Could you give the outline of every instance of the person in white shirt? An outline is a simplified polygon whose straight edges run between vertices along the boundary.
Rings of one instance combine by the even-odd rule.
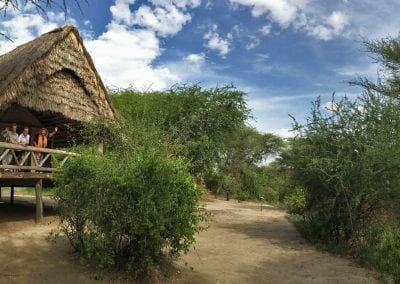
[[[20,144],[22,146],[28,146],[30,142],[29,128],[27,127],[26,126],[23,130],[23,132],[19,135],[18,140],[18,144]],[[20,150],[16,151],[16,153],[19,160],[20,165],[23,158],[25,155],[26,151]]]

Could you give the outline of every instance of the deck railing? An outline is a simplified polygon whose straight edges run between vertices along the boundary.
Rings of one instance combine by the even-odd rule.
[[[30,146],[25,146],[4,142],[0,142],[0,169],[4,171],[19,171],[42,172],[50,172],[50,173],[59,171],[68,159],[75,156],[79,156],[78,154],[71,152],[53,149],[41,148]],[[16,152],[24,150],[24,153],[20,159],[18,158]],[[11,160],[9,164],[4,164],[7,158],[9,159],[9,155],[11,155]]]

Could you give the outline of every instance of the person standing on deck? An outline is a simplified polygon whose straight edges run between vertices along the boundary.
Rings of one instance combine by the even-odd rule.
[[[16,144],[18,144],[17,124],[13,123],[11,126],[11,131],[7,126],[1,133],[1,134],[5,140],[5,142]],[[2,163],[4,165],[9,165],[12,159],[12,153],[10,152],[3,158]]]
[[[39,134],[36,135],[33,143],[35,147],[42,148],[47,148],[48,146],[48,139],[54,136],[58,131],[58,127],[55,127],[53,132],[49,133],[48,134],[48,130],[46,128],[42,128],[39,133]],[[39,162],[42,158],[42,153],[36,153],[36,157]]]
[[[23,130],[23,132],[19,135],[18,140],[18,144],[22,146],[28,146],[30,142],[29,128],[27,127],[26,126]],[[20,164],[26,153],[26,151],[21,150],[17,150],[16,153]]]

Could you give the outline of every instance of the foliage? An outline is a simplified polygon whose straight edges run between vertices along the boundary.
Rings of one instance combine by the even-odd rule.
[[[355,254],[362,264],[380,271],[386,276],[390,277],[391,275],[396,283],[400,283],[400,262],[398,261],[400,258],[400,224],[389,227],[384,227],[380,226],[370,231],[369,235],[364,236],[363,241],[358,242],[355,249]]]
[[[100,268],[113,266],[138,275],[148,272],[160,264],[167,250],[174,257],[186,251],[194,240],[194,234],[201,229],[200,223],[206,216],[198,206],[201,190],[194,184],[204,182],[218,194],[219,190],[229,197],[234,196],[241,199],[258,198],[265,196],[264,186],[269,183],[265,180],[262,162],[271,154],[279,151],[282,141],[273,135],[260,133],[244,125],[250,114],[242,93],[231,86],[204,90],[197,86],[177,86],[165,92],[138,93],[131,90],[120,91],[113,94],[112,99],[121,116],[117,122],[95,121],[85,123],[80,131],[85,142],[93,148],[99,143],[104,143],[105,155],[97,155],[83,146],[82,156],[71,161],[56,178],[58,189],[55,194],[60,206],[61,229],[84,260],[94,260]],[[277,198],[275,192],[270,198]]]
[[[181,252],[186,252],[194,240],[194,234],[200,230],[199,223],[204,216],[198,207],[201,190],[195,186],[193,178],[188,174],[186,166],[180,160],[163,158],[155,152],[146,152],[122,155],[111,153],[101,155],[85,150],[81,156],[70,161],[56,178],[57,190],[55,195],[58,202],[61,219],[61,229],[82,258],[95,260],[99,268],[115,266],[137,276],[148,272],[160,263],[166,250],[173,256],[179,256]]]
[[[400,33],[399,36],[394,38],[388,37],[380,40],[364,42],[373,59],[380,64],[379,75],[377,82],[373,82],[365,78],[359,78],[350,83],[354,85],[360,86],[366,90],[376,92],[383,95],[400,99]]]
[[[249,127],[244,126],[231,133],[226,142],[225,151],[218,168],[221,176],[225,177],[229,176],[229,179],[222,179],[222,188],[226,195],[236,194],[239,200],[266,198],[265,193],[267,184],[261,163],[265,161],[270,155],[277,154],[284,143],[280,138],[272,134],[261,134],[254,129]],[[230,184],[234,184],[234,188],[230,189]]]
[[[226,138],[238,127],[244,124],[249,115],[249,110],[244,99],[246,95],[232,86],[217,87],[212,89],[206,90],[196,85],[191,86],[176,86],[165,92],[155,92],[143,93],[127,90],[120,92],[115,92],[112,96],[113,103],[126,121],[130,124],[139,124],[148,129],[157,129],[161,133],[169,147],[168,152],[172,155],[186,158],[189,162],[191,173],[196,176],[202,176],[211,171],[220,160]]]
[[[285,196],[284,202],[287,207],[290,214],[303,214],[306,204],[306,198],[305,191],[301,186],[297,186]]]
[[[283,165],[282,165],[279,159],[265,166],[259,167],[259,175],[261,178],[260,182],[263,190],[261,196],[267,201],[273,203],[282,203],[290,190],[292,186],[290,179],[290,170]],[[282,152],[279,154],[282,155]]]
[[[325,113],[321,110],[318,100],[314,105],[311,116],[306,125],[295,127],[299,132],[298,137],[292,141],[292,153],[287,158],[288,165],[292,168],[296,182],[307,190],[306,218],[316,226],[320,226],[318,238],[338,243],[351,241],[352,237],[360,230],[364,230],[378,221],[373,217],[383,214],[397,214],[394,204],[399,201],[400,195],[399,185],[400,179],[398,172],[400,168],[400,146],[399,133],[392,130],[400,127],[399,105],[395,99],[384,97],[369,93],[364,95],[359,101],[353,102],[346,98],[335,102],[335,109]]]
[[[252,128],[245,126],[245,122],[249,117],[249,110],[244,99],[245,94],[232,86],[227,86],[206,90],[195,85],[193,86],[176,86],[165,92],[159,92],[141,93],[130,90],[114,92],[112,98],[115,105],[122,115],[127,124],[128,128],[140,128],[138,132],[142,133],[144,129],[149,129],[157,134],[149,143],[153,144],[155,140],[164,142],[156,148],[164,148],[167,155],[184,158],[188,163],[191,174],[204,181],[215,194],[224,193],[228,197],[235,196],[241,199],[258,199],[264,195],[262,187],[266,184],[259,167],[268,156],[278,153],[283,144],[282,140],[271,134],[261,134]],[[276,200],[276,193],[274,197],[268,196]]]
[[[367,46],[381,65],[382,73],[376,83],[360,78],[353,83],[364,88],[364,93],[354,101],[347,98],[337,100],[333,97],[330,109],[322,109],[319,99],[315,102],[306,123],[302,125],[295,122],[294,126],[297,136],[290,141],[290,148],[282,154],[283,162],[291,172],[293,186],[301,186],[305,191],[305,209],[301,213],[304,219],[302,227],[309,238],[334,248],[343,247],[366,265],[373,267],[385,274],[393,277],[399,283],[400,271],[398,264],[400,242],[399,237],[400,167],[400,100],[399,80],[400,60],[400,37],[367,43]]]

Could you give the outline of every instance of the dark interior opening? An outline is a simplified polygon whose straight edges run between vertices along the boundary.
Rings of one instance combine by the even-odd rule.
[[[58,131],[56,135],[54,135],[49,144],[49,148],[64,148],[83,143],[83,140],[80,131],[82,127],[82,123],[68,118],[61,114],[48,111],[41,112],[30,109],[24,108],[18,105],[12,105],[8,108],[0,112],[0,129],[3,130],[12,123],[17,123],[18,127],[17,131],[19,135],[25,126],[30,128],[31,142],[33,146],[33,138],[43,127],[48,129],[49,133],[53,131],[55,127],[58,127]]]

